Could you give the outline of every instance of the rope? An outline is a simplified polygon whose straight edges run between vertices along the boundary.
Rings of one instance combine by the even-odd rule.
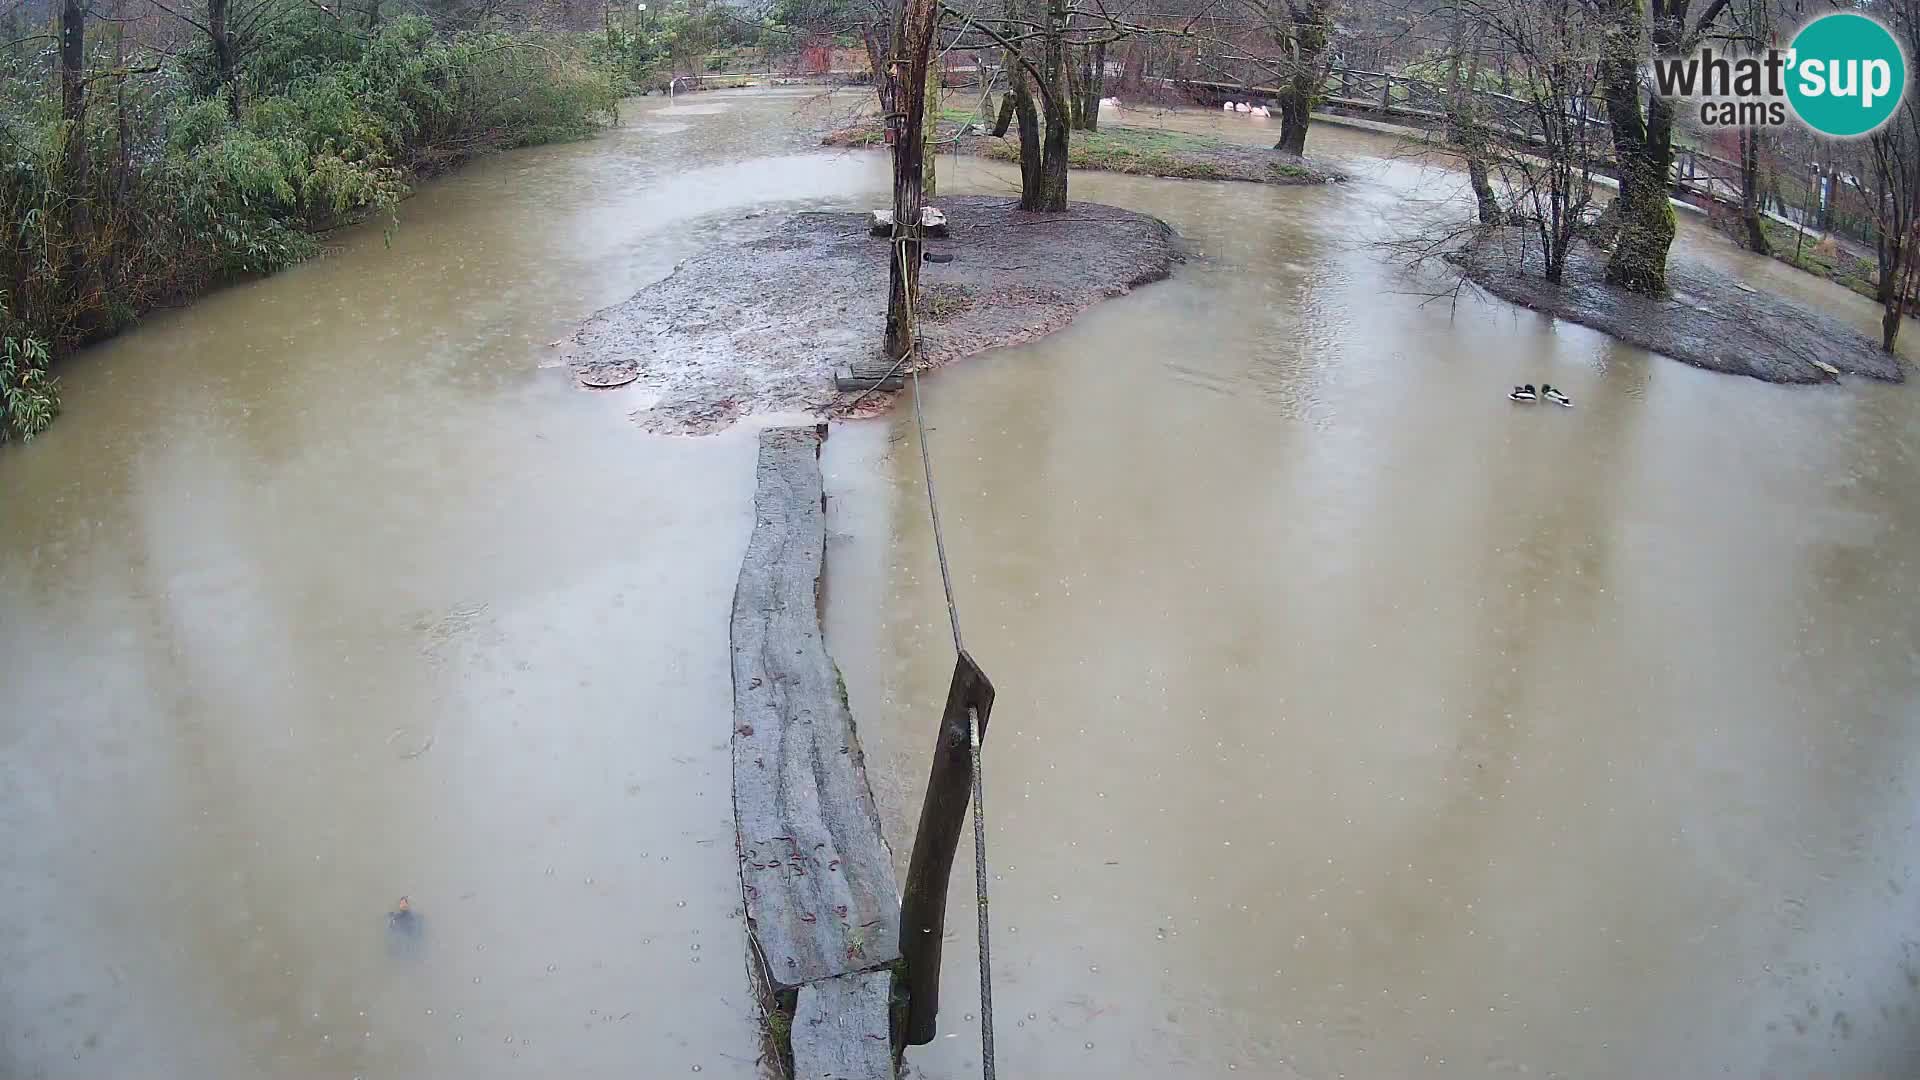
[[[984,788],[979,718],[976,707],[967,707],[971,771],[971,787],[975,864],[983,1080],[996,1079],[992,1002],[988,880],[984,810]],[[956,653],[965,651],[944,539],[922,403],[918,368],[912,370],[914,413],[926,485],[931,523]],[[910,238],[900,235],[903,226],[895,221],[894,250],[906,292],[906,319],[910,342],[915,342],[894,364],[895,371],[917,352],[916,301],[906,253]]]
[[[990,963],[989,919],[981,746],[977,710],[970,706],[968,712],[972,766],[973,819],[976,872],[977,926],[979,942],[979,973],[983,1080],[996,1080]]]

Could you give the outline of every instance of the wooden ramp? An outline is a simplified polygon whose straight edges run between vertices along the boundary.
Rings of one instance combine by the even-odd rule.
[[[892,966],[899,958],[899,894],[840,676],[824,645],[817,604],[825,538],[823,482],[817,460],[826,427],[771,429],[760,434],[753,529],[736,588],[732,619],[734,797],[743,890],[755,954],[777,1002],[797,991],[792,1040],[798,1076],[867,1080],[893,1076],[889,1014]],[[799,1064],[804,1052],[815,1064],[810,1071]]]

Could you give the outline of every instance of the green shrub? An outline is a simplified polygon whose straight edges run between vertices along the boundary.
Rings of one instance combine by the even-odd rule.
[[[49,354],[45,344],[37,339],[7,336],[0,339],[0,443],[15,437],[27,441],[47,428],[59,410],[57,381],[48,374]]]
[[[193,47],[153,68],[96,56],[85,125],[74,132],[62,121],[57,81],[46,78],[43,57],[0,57],[0,110],[11,144],[0,164],[0,282],[16,283],[0,319],[0,436],[27,437],[45,427],[58,407],[47,359],[110,332],[158,304],[177,302],[237,276],[270,273],[314,254],[324,231],[367,217],[393,218],[411,179],[488,151],[583,136],[614,119],[620,74],[590,60],[579,38],[476,32],[441,35],[421,16],[394,17],[369,37],[317,7],[290,11],[254,46],[230,85],[218,86],[207,50]],[[73,138],[86,142],[77,170],[67,152]]]

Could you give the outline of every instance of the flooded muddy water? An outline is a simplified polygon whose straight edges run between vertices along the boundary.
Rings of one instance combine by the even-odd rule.
[[[408,201],[389,250],[376,228],[343,236],[338,254],[163,315],[62,367],[67,413],[41,440],[0,453],[0,995],[0,1077],[425,1077],[755,1075],[756,1025],[746,984],[730,800],[728,610],[750,523],[754,445],[750,430],[694,441],[649,437],[628,421],[621,397],[578,392],[545,347],[587,315],[663,275],[741,211],[821,199],[840,205],[886,183],[877,162],[815,153],[804,131],[766,126],[801,98],[730,104],[714,94],[698,110],[633,102],[621,128],[596,140],[484,160]],[[418,933],[395,935],[386,915],[404,893]]]
[[[1352,162],[1351,184],[1288,190],[1075,174],[1073,193],[1164,216],[1194,247],[1174,278],[1093,310],[1060,335],[949,367],[926,383],[931,438],[967,642],[999,684],[987,771],[1001,1070],[1023,1076],[1908,1076],[1920,1050],[1920,882],[1914,881],[1920,412],[1901,387],[1779,388],[1697,371],[1497,303],[1431,301],[1369,245],[1446,183],[1376,136],[1316,126],[1310,149]],[[752,431],[684,441],[638,431],[629,396],[577,391],[545,348],[594,310],[625,298],[756,209],[870,206],[888,189],[881,158],[814,147],[845,101],[725,92],[633,104],[621,128],[595,141],[501,156],[431,185],[407,205],[390,248],[362,229],[330,257],[161,316],[63,367],[68,412],[42,440],[0,454],[0,1076],[425,1077],[757,1075],[729,809],[727,610],[750,523]],[[897,855],[903,861],[950,654],[909,412],[834,429],[827,614]],[[968,855],[957,864],[941,1038],[908,1059],[928,1078],[977,1074]],[[1871,306],[1724,247],[1727,266],[1844,307],[1870,332]],[[941,159],[949,191],[1007,192],[1008,170]],[[1577,408],[1513,407],[1506,386],[1550,380]],[[1167,113],[1156,122],[1218,128],[1229,118]]]
[[[1451,183],[1364,135],[1316,126],[1311,150],[1350,158],[1353,183],[1308,191],[1075,175],[1074,194],[1163,215],[1199,249],[1174,279],[1088,313],[1060,335],[945,369],[924,384],[929,436],[966,643],[999,688],[986,759],[999,1070],[1022,1075],[1268,1077],[1913,1076],[1920,1067],[1920,846],[1913,829],[1920,764],[1920,405],[1900,386],[1787,389],[1704,372],[1498,302],[1433,300],[1370,246]],[[910,411],[877,431],[843,431],[828,454],[847,530],[831,566],[831,627],[897,852],[904,859],[952,655]],[[911,1058],[941,1080],[979,1075],[970,844],[961,844],[938,1040]],[[1682,239],[1755,282],[1835,305],[1871,333],[1872,305],[1737,250],[1690,223]],[[1565,387],[1576,408],[1515,406],[1504,394],[1519,381]],[[956,166],[968,186],[1005,187],[1008,173],[970,160]]]

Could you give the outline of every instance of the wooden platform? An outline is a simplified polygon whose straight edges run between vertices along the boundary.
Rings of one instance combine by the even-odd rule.
[[[793,1042],[798,1064],[805,1018],[810,1017],[805,1046],[823,1068],[866,1071],[796,1072],[798,1076],[892,1077],[889,997],[893,964],[899,957],[899,894],[840,676],[824,645],[817,602],[826,540],[823,485],[818,458],[826,427],[769,429],[760,434],[753,529],[738,580],[732,616],[734,798],[742,883],[754,953],[775,996],[798,990]]]

